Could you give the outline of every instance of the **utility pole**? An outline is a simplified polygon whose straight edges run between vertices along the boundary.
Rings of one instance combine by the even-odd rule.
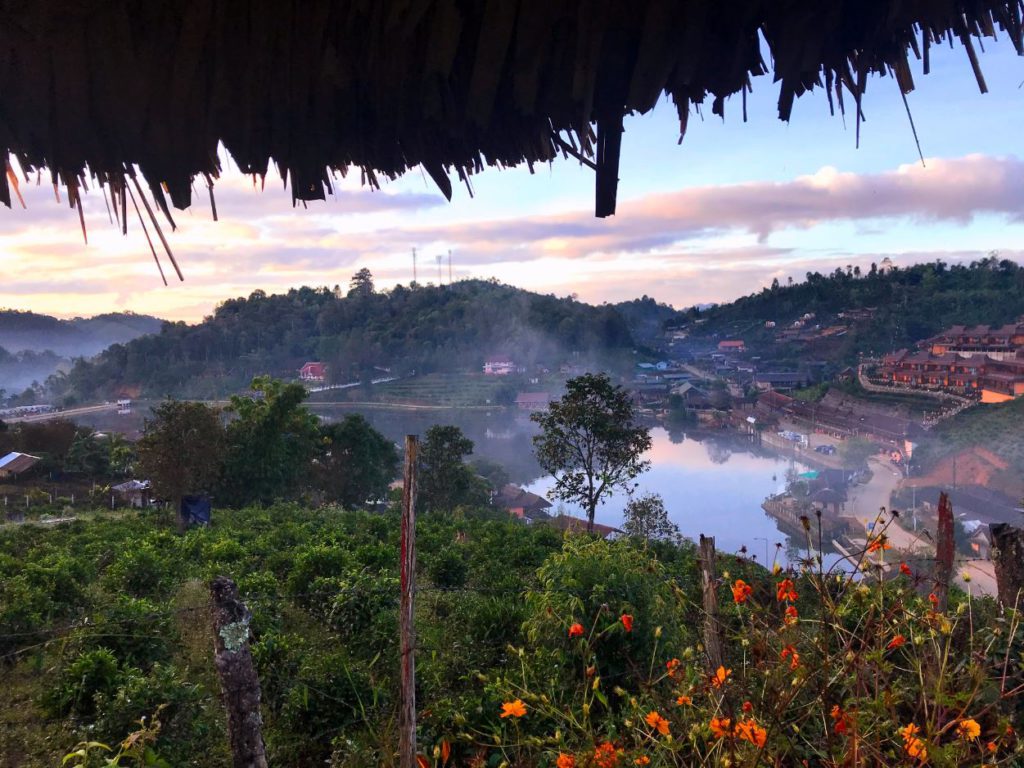
[[[412,249],[413,275],[413,285],[415,286],[417,282],[417,258],[416,249],[414,246]]]
[[[442,268],[443,255],[438,254],[435,258],[438,270],[438,284],[439,286],[443,285]]]
[[[416,435],[407,435],[405,439],[405,455],[403,493],[400,538],[400,584],[401,588],[399,626],[400,636],[400,683],[401,687],[399,721],[399,768],[417,768],[415,681],[415,644],[414,603],[416,562],[415,539],[415,509],[416,499],[418,439]]]

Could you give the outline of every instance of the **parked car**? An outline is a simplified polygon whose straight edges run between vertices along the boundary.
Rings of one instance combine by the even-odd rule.
[[[820,445],[814,448],[815,451],[821,454],[828,455],[832,455],[836,454],[836,449],[834,445],[829,444]]]

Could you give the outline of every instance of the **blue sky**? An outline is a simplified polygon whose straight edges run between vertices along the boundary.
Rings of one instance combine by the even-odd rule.
[[[669,103],[626,121],[617,216],[603,221],[593,219],[593,173],[571,159],[535,169],[489,170],[473,179],[474,198],[458,183],[452,203],[443,202],[426,175],[416,171],[376,192],[359,188],[357,172],[343,183],[340,198],[293,211],[277,179],[268,178],[265,192],[253,191],[251,181],[228,168],[217,187],[221,222],[214,223],[201,204],[182,216],[171,241],[187,281],[164,288],[138,227],[125,238],[110,227],[101,195],[86,197],[90,244],[83,244],[75,213],[54,203],[52,188],[25,188],[28,211],[0,209],[0,261],[4,268],[0,305],[67,316],[123,309],[194,321],[209,313],[219,300],[261,289],[272,292],[300,285],[344,285],[356,268],[369,267],[382,288],[411,279],[411,247],[420,248],[421,282],[436,278],[433,256],[453,250],[456,277],[493,277],[528,288],[600,303],[646,294],[677,306],[731,299],[791,275],[890,258],[903,264],[929,259],[972,260],[994,249],[1013,259],[1021,254],[1024,162],[1018,157],[1019,126],[1024,124],[1024,68],[1009,42],[987,43],[981,62],[990,92],[981,96],[963,48],[933,48],[933,72],[926,77],[914,66],[916,90],[908,97],[928,166],[922,170],[898,88],[891,77],[869,81],[860,149],[856,149],[853,115],[831,117],[821,90],[798,99],[789,125],[776,118],[777,88],[767,76],[755,80],[745,125],[738,97],[726,104],[726,119],[693,116],[681,147],[675,110]]]

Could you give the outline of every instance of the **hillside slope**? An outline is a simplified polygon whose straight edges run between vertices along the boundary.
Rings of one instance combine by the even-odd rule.
[[[124,390],[150,397],[177,396],[217,397],[246,386],[254,375],[265,374],[292,379],[304,361],[319,360],[328,364],[329,381],[346,382],[384,368],[397,374],[466,371],[478,371],[489,356],[508,355],[520,366],[556,366],[568,361],[580,363],[613,363],[632,351],[633,339],[624,318],[611,306],[594,307],[571,299],[537,294],[490,281],[466,280],[447,286],[398,286],[387,292],[373,292],[371,283],[342,296],[337,290],[302,287],[277,296],[257,291],[248,297],[225,301],[199,325],[165,324],[161,333],[110,348],[93,361],[79,361],[62,383],[58,394],[72,400],[103,399]]]
[[[778,351],[779,332],[807,314],[814,315],[807,325],[845,324],[850,327],[823,350],[821,356],[849,364],[860,354],[875,355],[910,346],[952,325],[1001,324],[1012,322],[1024,314],[1024,268],[1012,261],[993,256],[967,265],[948,265],[940,261],[903,268],[861,270],[837,268],[832,274],[808,273],[805,281],[787,285],[774,284],[768,289],[701,312],[691,311],[669,325],[688,327],[696,338],[744,338],[748,348]],[[839,318],[840,314],[860,310],[865,314],[855,322]]]
[[[62,319],[27,311],[0,310],[0,389],[9,395],[18,393],[36,383],[43,383],[52,375],[70,368],[72,358],[93,356],[114,344],[127,342],[147,334],[158,333],[164,321],[154,317],[129,313],[109,313],[87,318]]]

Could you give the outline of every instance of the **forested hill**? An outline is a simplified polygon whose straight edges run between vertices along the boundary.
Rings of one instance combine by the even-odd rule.
[[[770,321],[782,329],[809,312],[815,315],[814,323],[825,325],[838,321],[838,314],[858,310],[872,310],[846,335],[840,352],[848,357],[861,353],[878,353],[901,347],[907,347],[953,324],[1005,324],[1024,316],[1024,268],[1012,261],[993,256],[965,265],[936,262],[883,270],[836,269],[832,274],[808,273],[805,281],[788,285],[774,284],[760,292],[701,312],[690,311],[674,323],[691,326],[695,334],[718,337],[736,335],[750,342],[769,335],[763,326]],[[698,325],[692,323],[696,319],[705,321]]]
[[[66,320],[26,311],[0,310],[0,401],[7,395],[16,395],[37,382],[42,382],[59,370],[68,368],[73,357],[92,356],[113,344],[126,342],[146,334],[159,332],[163,321],[157,318],[129,313],[111,313],[88,318]]]
[[[0,310],[0,346],[10,353],[29,351],[38,353],[49,351],[60,357],[77,357],[94,355],[113,344],[126,342],[146,334],[159,333],[163,321],[154,317],[129,313],[109,313],[87,318],[61,319],[28,311]]]
[[[397,374],[480,370],[486,358],[506,354],[518,364],[556,366],[564,362],[607,363],[631,354],[633,340],[624,317],[611,306],[592,306],[570,299],[532,293],[490,281],[466,280],[447,286],[398,286],[386,292],[374,291],[370,274],[359,273],[348,292],[304,287],[281,295],[267,295],[259,290],[246,298],[227,300],[199,325],[165,324],[161,333],[110,348],[93,361],[81,361],[60,381],[54,383],[55,394],[69,401],[88,401],[125,392],[150,397],[174,396],[218,397],[246,386],[253,375],[264,374],[293,379],[303,362],[318,360],[328,365],[328,380],[337,384],[380,374],[378,368]]]

